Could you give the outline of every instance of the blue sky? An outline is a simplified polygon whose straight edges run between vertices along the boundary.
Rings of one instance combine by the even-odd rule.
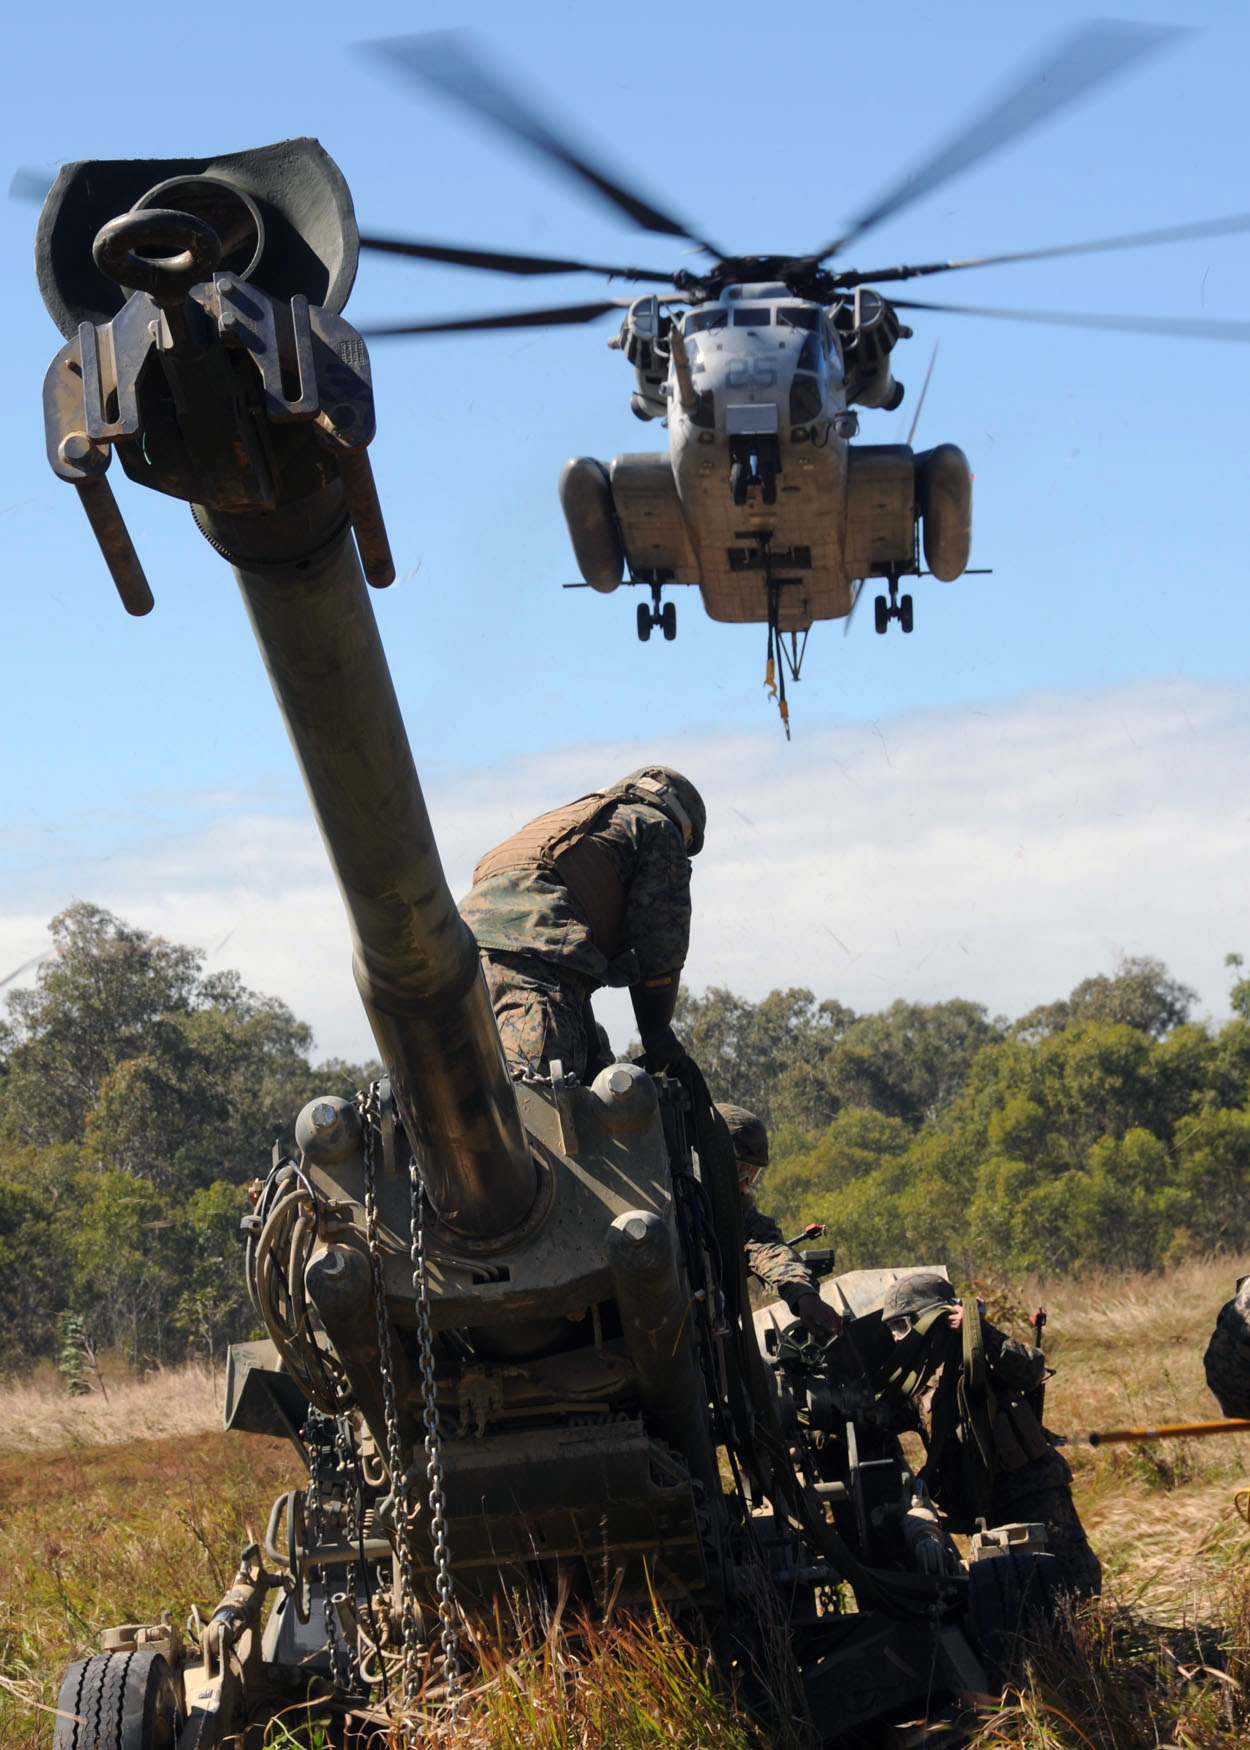
[[[660,446],[663,434],[629,415],[630,372],[597,328],[374,345],[380,434],[373,455],[401,581],[374,601],[454,882],[520,815],[659,754],[703,780],[722,810],[698,869],[704,893],[689,976],[758,993],[801,982],[866,1008],[897,995],[970,995],[1010,1011],[1057,994],[1120,952],[1160,952],[1220,1012],[1225,949],[1250,947],[1244,883],[1249,615],[1244,556],[1247,348],[922,316],[894,363],[913,396],[941,342],[917,443],[959,442],[976,470],[973,562],[993,575],[916,585],[916,634],[877,639],[870,618],[814,628],[787,748],[762,691],[763,629],[711,625],[681,591],[677,643],[636,643],[633,593],[562,592],[575,573],[554,490],[565,457]],[[679,259],[434,97],[405,91],[353,43],[465,22],[507,69],[641,184],[733,249],[799,249],[816,243],[1085,16],[1081,6],[902,5],[780,13],[738,0],[662,14],[611,6],[329,7],[258,8],[246,27],[187,16],[186,33],[103,19],[88,31],[29,8],[9,26],[8,61],[19,75],[0,122],[8,168],[92,157],[211,152],[312,132],[344,168],[363,228],[607,259]],[[158,602],[145,622],[123,615],[78,507],[43,459],[39,385],[58,343],[29,269],[34,208],[3,206],[8,407],[0,513],[7,586],[0,871],[0,971],[39,950],[45,918],[76,896],[204,946],[307,1014],[327,1051],[358,1042],[344,947],[285,741],[228,574],[191,528],[186,508],[114,481]],[[852,253],[858,267],[1023,248],[1237,213],[1246,201],[1245,8],[1211,4],[1135,6],[1133,17],[1200,27],[1119,81],[882,228]],[[1025,307],[1245,319],[1250,237],[946,276],[933,297]],[[348,312],[357,322],[595,296],[593,280],[522,282],[417,264],[364,261]],[[779,899],[771,948],[734,897],[744,831],[789,801],[751,875]],[[1018,813],[1039,879],[982,885],[1005,819]],[[865,414],[864,441],[902,441],[912,398],[895,415]],[[997,920],[976,951],[941,951],[971,903],[970,926]],[[932,919],[908,950],[877,929],[887,905],[899,936]],[[911,748],[906,777],[862,750]],[[830,932],[861,949],[812,951]],[[850,811],[838,765],[855,774]]]

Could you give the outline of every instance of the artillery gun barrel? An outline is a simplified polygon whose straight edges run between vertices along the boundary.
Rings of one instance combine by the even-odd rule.
[[[339,489],[326,486],[314,499],[274,513],[237,515],[194,508],[204,534],[232,563],[348,914],[356,982],[432,1202],[445,1224],[468,1236],[495,1238],[522,1222],[535,1196],[535,1172],[483,979],[475,940],[456,910],[443,869]]]

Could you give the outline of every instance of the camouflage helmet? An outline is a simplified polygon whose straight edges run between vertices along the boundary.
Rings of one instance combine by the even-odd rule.
[[[930,1311],[942,1305],[958,1305],[959,1299],[953,1286],[945,1276],[936,1271],[912,1271],[892,1283],[884,1297],[882,1307],[882,1320],[888,1325],[905,1320],[910,1325]]]
[[[669,818],[680,829],[688,856],[694,857],[701,849],[704,842],[706,822],[706,808],[700,793],[688,779],[674,769],[658,765],[636,769],[612,787],[612,793],[633,791]]]
[[[768,1165],[768,1134],[763,1121],[745,1108],[729,1103],[717,1103],[716,1109],[724,1119],[729,1132],[736,1158],[745,1165],[759,1171]]]

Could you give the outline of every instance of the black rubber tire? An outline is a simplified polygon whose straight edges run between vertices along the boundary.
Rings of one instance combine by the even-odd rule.
[[[664,639],[668,641],[674,641],[677,634],[677,620],[675,603],[670,601],[664,604],[661,613],[661,622]]]
[[[636,619],[637,629],[637,635],[640,641],[645,642],[649,641],[651,635],[652,619],[650,609],[646,603],[638,604]]]
[[[1013,1550],[971,1563],[969,1570],[969,1627],[993,1690],[1002,1690],[1012,1673],[1017,1637],[1032,1624],[1045,1624],[1053,1615],[1060,1589],[1056,1559],[1052,1554]]]
[[[761,491],[762,504],[770,506],[775,505],[777,501],[777,481],[775,468],[767,467],[762,470]]]
[[[1250,1418],[1250,1292],[1250,1281],[1221,1309],[1204,1357],[1204,1369],[1207,1383],[1226,1417]]]
[[[875,629],[878,635],[883,635],[888,631],[889,617],[888,604],[885,596],[876,596],[874,604],[874,617]]]
[[[749,484],[749,477],[746,465],[741,462],[735,462],[731,465],[730,474],[730,485],[733,502],[736,506],[743,506],[746,502]]]
[[[71,1665],[61,1686],[53,1750],[173,1750],[183,1723],[172,1672],[163,1655],[152,1651],[110,1652]]]
[[[908,593],[900,597],[899,608],[901,629],[904,634],[910,634],[913,630],[914,623],[913,602],[912,598]]]

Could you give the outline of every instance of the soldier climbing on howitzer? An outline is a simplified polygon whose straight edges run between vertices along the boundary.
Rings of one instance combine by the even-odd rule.
[[[818,1281],[799,1253],[786,1242],[776,1223],[758,1209],[752,1192],[768,1162],[768,1133],[761,1119],[741,1106],[718,1102],[716,1108],[726,1122],[737,1164],[747,1269],[766,1287],[772,1289],[807,1330],[818,1336],[837,1336],[843,1327],[839,1314],[821,1298]]]
[[[1028,1522],[1045,1524],[1048,1549],[1057,1557],[1060,1584],[1081,1597],[1095,1594],[1101,1589],[1101,1566],[1088,1541],[1071,1496],[1072,1470],[1051,1442],[1038,1415],[1047,1366],[1041,1349],[1011,1339],[986,1319],[976,1299],[960,1300],[949,1280],[935,1270],[904,1275],[886,1291],[880,1317],[899,1347],[885,1393],[905,1399],[918,1411],[927,1396],[926,1460],[921,1477],[953,1530],[972,1533],[981,1519],[992,1525]]]
[[[684,1056],[671,1027],[690,932],[690,860],[703,846],[706,812],[700,793],[685,777],[668,767],[648,765],[615,784],[537,818],[479,859],[471,889],[458,908],[476,938],[506,1058],[516,1075],[547,1076],[553,1060],[586,1083],[612,1059],[605,1056],[589,999],[603,986],[629,986],[647,1069],[657,1069]]]

